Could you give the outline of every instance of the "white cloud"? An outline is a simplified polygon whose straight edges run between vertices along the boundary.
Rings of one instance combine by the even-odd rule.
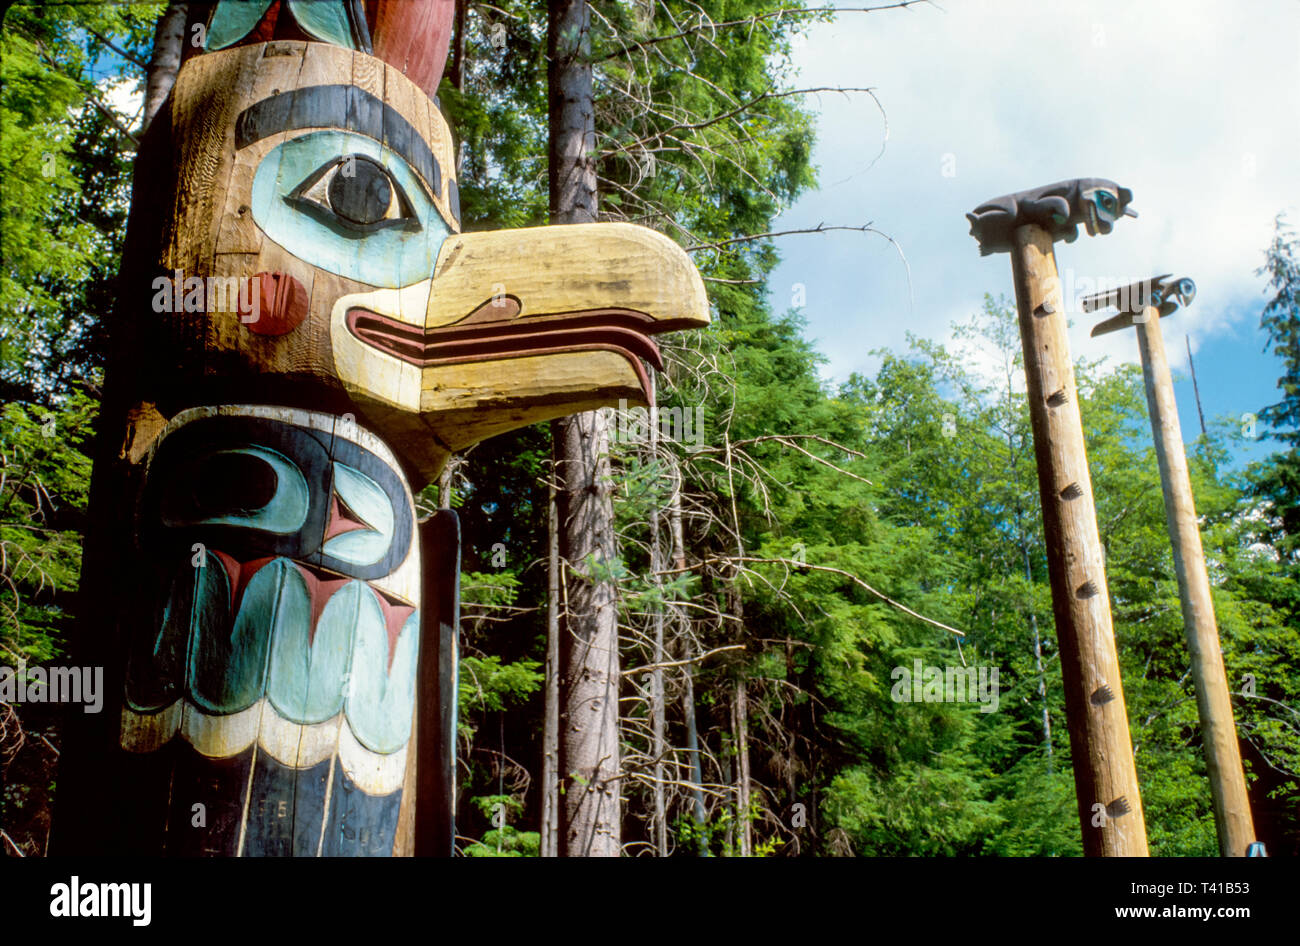
[[[872,222],[899,242],[911,266],[912,305],[904,269],[894,248],[876,236],[843,233],[786,237],[778,244],[785,260],[772,281],[774,305],[784,310],[792,282],[806,285],[809,333],[829,357],[828,372],[837,379],[872,367],[866,352],[875,347],[904,348],[906,332],[947,340],[950,323],[978,311],[984,292],[1013,294],[1007,255],[980,258],[963,214],[989,197],[1078,176],[1108,177],[1133,190],[1140,219],[1120,221],[1111,235],[1056,245],[1062,279],[1139,277],[1169,272],[1194,278],[1199,294],[1191,307],[1173,317],[1200,348],[1227,334],[1253,331],[1265,283],[1255,275],[1280,210],[1300,224],[1300,5],[1258,0],[1241,2],[1092,0],[1071,4],[1028,0],[949,0],[943,7],[839,16],[837,22],[814,26],[796,53],[800,86],[872,86],[888,111],[889,143],[885,155],[867,171],[880,146],[884,124],[869,97],[823,94],[807,102],[820,112],[816,156],[823,188],[807,195],[780,220],[778,228]],[[1125,332],[1090,340],[1093,317],[1078,314],[1070,337],[1074,354],[1137,361],[1136,341]],[[1183,345],[1168,345],[1175,369],[1186,365]],[[955,177],[942,174],[945,159],[954,163]]]

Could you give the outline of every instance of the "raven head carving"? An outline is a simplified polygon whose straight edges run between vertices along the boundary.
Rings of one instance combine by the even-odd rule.
[[[1133,197],[1131,190],[1106,179],[1082,178],[1070,180],[999,197],[983,203],[966,215],[971,225],[970,234],[979,241],[981,255],[1011,251],[1013,232],[1020,226],[1033,223],[1048,231],[1053,241],[1073,242],[1077,238],[1079,225],[1084,226],[1090,235],[1108,234],[1121,216],[1137,217],[1137,213],[1129,207]]]

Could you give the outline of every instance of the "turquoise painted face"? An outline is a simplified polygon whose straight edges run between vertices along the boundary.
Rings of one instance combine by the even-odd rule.
[[[1110,233],[1116,221],[1122,216],[1136,216],[1135,212],[1127,209],[1127,201],[1132,198],[1126,191],[1110,186],[1098,186],[1084,189],[1081,194],[1081,199],[1085,225],[1091,235]]]
[[[300,566],[285,557],[275,558],[259,568],[237,596],[226,570],[214,555],[200,566],[180,568],[153,644],[151,668],[181,682],[165,691],[167,702],[182,694],[205,714],[228,715],[244,710],[266,696],[282,718],[303,725],[321,724],[343,711],[358,741],[375,753],[390,754],[405,745],[409,737],[418,658],[419,614],[413,608],[398,617],[401,624],[391,625],[376,592],[359,579],[340,584],[313,621],[312,591]],[[155,711],[162,702],[128,689],[128,706],[134,711]]]
[[[319,131],[295,137],[275,147],[260,162],[252,185],[251,206],[255,221],[268,237],[311,266],[369,286],[398,289],[431,277],[440,247],[451,231],[434,204],[425,185],[402,157],[372,138],[351,132]]]
[[[292,423],[235,414],[196,418],[165,435],[151,460],[145,510],[157,509],[160,528],[146,540],[157,545],[159,562],[175,563],[156,575],[164,591],[161,612],[151,610],[137,628],[125,691],[129,711],[151,715],[183,698],[206,717],[240,714],[265,697],[281,720],[310,727],[344,714],[357,742],[372,753],[389,756],[408,742],[420,637],[418,598],[411,585],[413,525],[411,500],[389,458],[335,426],[329,434],[304,411]]]

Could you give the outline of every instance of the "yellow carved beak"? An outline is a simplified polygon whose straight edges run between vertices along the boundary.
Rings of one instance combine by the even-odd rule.
[[[644,404],[648,396],[644,360],[662,368],[654,334],[709,324],[708,302],[700,276],[684,251],[667,237],[645,228],[619,222],[450,235],[441,247],[432,279],[400,290],[377,290],[344,296],[333,305],[331,336],[339,378],[360,403],[417,413],[445,450],[457,450],[509,429],[620,402]]]

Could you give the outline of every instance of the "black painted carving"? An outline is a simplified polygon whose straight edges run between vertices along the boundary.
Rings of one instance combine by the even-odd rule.
[[[1129,206],[1133,196],[1131,191],[1105,179],[1082,178],[1049,185],[999,197],[983,203],[966,216],[971,225],[970,233],[979,241],[981,255],[1011,251],[1012,235],[1017,227],[1028,224],[1037,224],[1048,231],[1053,241],[1073,242],[1077,238],[1079,225],[1084,225],[1090,235],[1109,233],[1120,216],[1138,216]]]
[[[385,144],[403,156],[429,187],[431,196],[441,193],[440,168],[427,143],[396,110],[363,89],[342,85],[321,85],[307,87],[271,96],[251,106],[240,114],[235,125],[236,148],[243,148],[275,133],[306,128],[331,128],[351,130]]]
[[[158,560],[174,562],[188,560],[192,543],[198,542],[239,557],[284,556],[352,578],[372,580],[389,574],[406,560],[415,526],[404,503],[394,502],[394,533],[387,553],[380,560],[365,566],[338,559],[322,551],[329,514],[334,462],[345,464],[375,481],[391,497],[402,497],[404,490],[396,472],[383,460],[353,442],[326,433],[262,418],[217,416],[194,421],[166,436],[153,460],[145,496],[143,521],[151,531],[146,540],[156,544]],[[279,534],[242,525],[204,523],[217,499],[202,487],[212,479],[203,470],[214,454],[251,445],[270,448],[290,461],[307,481],[309,504],[304,525],[293,533]],[[260,480],[253,488],[265,489]]]
[[[1117,308],[1120,313],[1094,326],[1090,336],[1096,337],[1134,325],[1135,317],[1149,307],[1155,307],[1162,318],[1190,304],[1196,296],[1196,287],[1193,279],[1165,274],[1128,285],[1099,292],[1079,300],[1082,311],[1091,312],[1107,308]]]

